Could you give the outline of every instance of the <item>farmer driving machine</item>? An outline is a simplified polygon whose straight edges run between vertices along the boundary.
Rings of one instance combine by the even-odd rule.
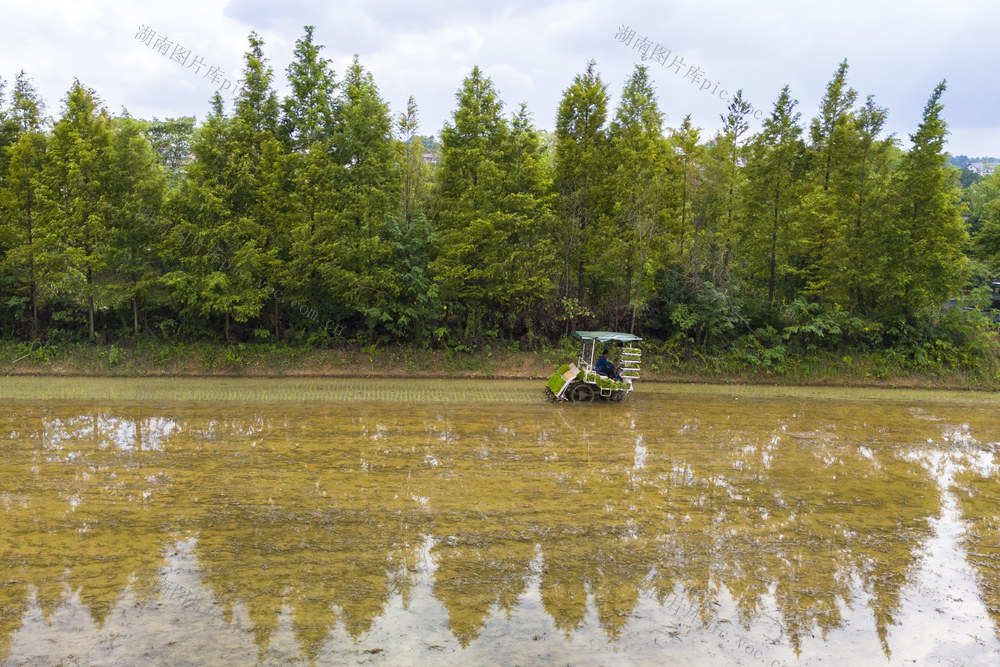
[[[545,391],[551,401],[565,401],[588,402],[598,399],[620,403],[633,389],[633,381],[639,379],[641,352],[637,344],[643,339],[632,334],[596,331],[576,331],[572,336],[581,341],[581,350],[576,362],[560,366],[547,382]],[[608,349],[607,365],[599,369],[595,362],[597,351]]]

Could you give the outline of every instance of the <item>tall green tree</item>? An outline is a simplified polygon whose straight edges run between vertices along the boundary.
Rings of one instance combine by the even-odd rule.
[[[876,105],[870,95],[865,104],[851,119],[851,127],[845,133],[845,151],[847,157],[833,182],[832,190],[835,197],[837,215],[842,219],[839,242],[831,250],[832,260],[827,263],[833,273],[824,281],[837,289],[831,289],[831,296],[838,306],[843,306],[843,292],[846,291],[848,312],[853,316],[859,308],[868,311],[878,304],[882,281],[887,277],[882,274],[880,235],[890,211],[886,209],[891,197],[890,184],[892,154],[896,151],[893,137],[880,137],[887,117],[887,110]]]
[[[964,285],[967,274],[967,259],[963,251],[969,239],[957,204],[960,200],[957,169],[946,168],[947,155],[943,149],[948,128],[941,114],[943,106],[940,100],[947,86],[943,80],[934,89],[924,109],[920,125],[911,137],[913,146],[902,158],[894,179],[894,215],[883,248],[888,261],[884,269],[889,278],[882,305],[909,317],[939,308],[942,303]]]
[[[437,169],[433,203],[438,233],[437,251],[431,265],[433,275],[441,281],[441,297],[455,305],[455,315],[463,320],[465,337],[475,337],[504,328],[511,331],[519,320],[524,322],[537,299],[548,290],[547,276],[551,265],[551,249],[539,232],[547,215],[543,177],[539,168],[542,150],[539,138],[522,109],[511,126],[501,115],[502,104],[491,80],[475,67],[458,92],[458,107],[442,131],[441,161]]]
[[[232,250],[235,263],[248,276],[239,280],[246,281],[241,301],[249,307],[233,317],[240,323],[258,315],[265,301],[270,300],[272,308],[272,324],[276,336],[280,335],[281,323],[280,302],[275,293],[284,286],[291,241],[290,233],[291,221],[290,181],[287,177],[286,154],[278,138],[279,112],[278,98],[273,86],[274,74],[263,52],[264,41],[255,33],[251,31],[243,72],[244,84],[235,101],[235,107],[230,126],[233,148],[231,170],[226,174],[228,182],[228,206],[237,228],[224,229],[223,246]]]
[[[414,98],[410,95],[406,111],[397,116],[396,129],[398,140],[397,151],[401,185],[401,213],[403,221],[409,226],[415,211],[423,204],[426,197],[430,172],[429,167],[423,158],[424,146],[422,139],[417,133],[419,129],[419,112]]]
[[[305,26],[306,34],[297,41],[293,61],[286,70],[290,91],[282,104],[281,137],[288,151],[287,166],[291,179],[290,210],[290,259],[282,280],[284,287],[282,297],[285,301],[308,304],[321,314],[324,322],[342,317],[349,312],[342,295],[329,293],[323,273],[328,274],[327,264],[339,238],[337,227],[337,179],[343,167],[334,158],[333,138],[339,119],[340,100],[337,96],[338,88],[330,60],[321,57],[323,46],[315,43],[312,26]]]
[[[116,119],[108,181],[108,222],[111,234],[109,238],[111,261],[116,270],[110,281],[113,297],[130,304],[132,313],[133,333],[138,334],[140,329],[139,320],[140,302],[148,302],[160,276],[156,231],[165,192],[167,179],[156,152],[144,133],[144,124],[130,118]]]
[[[587,240],[598,221],[609,217],[610,211],[607,185],[610,173],[607,145],[607,109],[609,97],[607,86],[597,73],[595,60],[587,63],[584,73],[575,76],[571,86],[565,90],[557,113],[554,149],[553,186],[557,195],[557,209],[560,221],[556,236],[562,264],[560,290],[563,304],[566,334],[573,328],[575,311],[587,300],[584,292],[586,267],[598,258],[598,250]]]
[[[551,176],[541,135],[535,128],[526,104],[522,103],[510,121],[510,130],[502,147],[501,177],[496,226],[503,231],[510,245],[506,265],[508,282],[501,282],[498,300],[505,313],[504,328],[511,337],[517,329],[533,332],[535,324],[534,306],[552,295],[555,254],[553,235],[555,223]]]
[[[323,272],[327,278],[329,288],[344,299],[353,310],[363,316],[370,332],[390,320],[387,304],[394,292],[397,278],[391,270],[392,249],[385,230],[389,217],[398,211],[400,184],[393,125],[387,103],[382,99],[371,73],[366,71],[355,56],[341,84],[340,121],[332,138],[339,168],[335,182],[336,231]]]
[[[637,66],[623,90],[622,97],[609,133],[611,161],[616,167],[613,177],[616,225],[604,240],[603,247],[607,257],[615,261],[600,268],[612,275],[622,275],[624,279],[624,302],[630,310],[630,331],[634,329],[638,313],[644,309],[650,293],[652,274],[648,265],[653,256],[654,244],[659,244],[661,257],[667,252],[668,241],[667,224],[671,209],[678,205],[677,193],[681,187],[679,176],[683,171],[683,166],[671,164],[673,153],[663,134],[663,115],[658,106],[654,89],[644,66]],[[684,137],[697,143],[697,131]],[[690,157],[692,168],[696,157],[693,153]]]
[[[44,105],[23,70],[17,78],[9,109],[0,104],[0,210],[0,282],[9,298],[0,307],[6,307],[13,313],[21,313],[23,304],[30,313],[30,336],[35,339],[39,331],[39,308],[40,292],[48,281],[51,266],[45,262],[54,254],[44,252],[47,238],[41,226],[37,190],[46,152],[46,137],[42,130]]]
[[[293,60],[286,71],[290,92],[281,104],[281,136],[291,151],[296,152],[307,150],[313,145],[326,143],[331,135],[336,119],[336,82],[330,59],[320,57],[324,46],[316,43],[314,39],[314,26],[308,25],[304,27],[305,35],[296,41]]]
[[[821,102],[818,116],[813,119],[810,126],[810,141],[805,155],[806,167],[801,223],[802,236],[797,261],[804,293],[818,299],[836,299],[843,291],[843,267],[837,260],[843,255],[841,245],[847,218],[845,214],[854,198],[853,194],[856,184],[852,177],[852,162],[856,155],[852,149],[858,140],[854,135],[856,126],[853,109],[858,94],[846,85],[848,62],[842,61],[829,84]]]
[[[283,252],[288,245],[283,222],[287,205],[284,154],[276,135],[278,120],[278,99],[272,87],[273,73],[263,53],[263,42],[255,32],[250,34],[244,69],[244,85],[237,97],[233,117],[225,117],[221,96],[213,96],[212,111],[191,145],[195,157],[173,205],[183,221],[179,234],[173,234],[170,253],[179,265],[162,278],[181,302],[186,313],[222,317],[224,338],[232,340],[231,321],[245,323],[259,316],[267,299],[274,300],[274,327],[279,328],[276,292]]]
[[[432,208],[438,241],[431,264],[432,275],[441,283],[441,297],[452,304],[452,316],[462,318],[466,335],[479,335],[489,308],[489,296],[496,286],[496,270],[502,263],[500,253],[505,241],[488,216],[489,187],[496,179],[499,168],[497,160],[508,127],[501,114],[502,104],[492,82],[477,66],[465,79],[457,94],[458,106],[442,130],[440,156],[433,192]]]
[[[747,206],[747,214],[741,235],[746,273],[752,284],[765,287],[767,303],[774,303],[779,281],[792,272],[790,257],[794,251],[795,230],[793,224],[796,212],[800,206],[801,176],[804,149],[799,122],[800,114],[794,110],[798,101],[791,98],[789,89],[786,85],[780,93],[770,117],[765,120],[761,132],[750,142],[745,189]]]
[[[95,317],[98,306],[109,305],[108,281],[111,257],[108,190],[111,174],[113,133],[109,114],[101,106],[96,92],[84,87],[77,79],[67,94],[65,110],[49,138],[45,164],[39,179],[38,200],[41,205],[45,235],[49,240],[59,236],[65,244],[60,247],[47,246],[46,264],[58,266],[58,281],[62,290],[86,309],[90,340],[96,338]]]
[[[680,162],[677,172],[680,217],[677,232],[679,258],[683,261],[686,256],[690,258],[689,265],[693,266],[697,263],[698,235],[699,230],[698,217],[694,211],[697,186],[703,166],[704,151],[700,143],[700,130],[692,125],[690,115],[686,115],[678,128],[671,133],[670,143]],[[686,247],[686,242],[690,238],[690,248]]]
[[[235,160],[230,119],[226,117],[221,96],[217,93],[213,97],[211,110],[204,123],[196,132],[191,148],[194,158],[177,192],[168,200],[168,216],[177,222],[164,237],[161,252],[167,267],[161,281],[169,290],[181,316],[185,318],[222,318],[225,339],[230,340],[230,317],[245,321],[259,313],[261,301],[250,274],[255,253],[240,253],[244,236],[230,205],[232,194],[231,174]]]
[[[729,262],[742,211],[741,201],[737,196],[745,179],[745,170],[741,168],[745,162],[744,135],[750,130],[749,118],[752,107],[743,97],[742,89],[738,89],[730,100],[726,114],[719,116],[723,122],[722,132],[715,143],[715,152],[724,154],[726,167],[718,179],[724,198],[724,218],[715,226],[716,232],[714,247],[719,248],[721,257],[718,263],[719,269],[713,277],[716,282],[729,282]]]

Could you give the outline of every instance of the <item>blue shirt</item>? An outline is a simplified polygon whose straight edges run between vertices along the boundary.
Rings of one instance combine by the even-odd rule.
[[[599,358],[596,364],[596,370],[599,371],[610,370],[614,368],[613,364],[607,360],[607,358],[602,354]]]

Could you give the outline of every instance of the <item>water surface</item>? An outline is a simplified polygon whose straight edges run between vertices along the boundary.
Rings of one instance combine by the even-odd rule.
[[[11,664],[244,664],[637,663],[781,665],[830,664],[995,664],[1000,662],[1000,420],[994,396],[908,392],[692,387],[641,385],[632,404],[550,405],[538,383],[332,380],[96,380],[7,378],[0,389],[0,661]]]

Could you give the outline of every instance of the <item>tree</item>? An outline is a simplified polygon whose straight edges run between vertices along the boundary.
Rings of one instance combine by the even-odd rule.
[[[852,120],[852,129],[848,135],[850,144],[847,149],[851,157],[837,188],[839,196],[839,212],[844,218],[842,243],[838,244],[839,255],[832,265],[839,274],[839,281],[846,289],[848,297],[848,313],[853,316],[858,308],[871,308],[880,301],[881,283],[888,277],[883,274],[880,259],[883,255],[879,240],[880,234],[887,224],[890,176],[890,158],[895,149],[893,137],[879,138],[887,116],[886,109],[875,105],[873,97],[869,96],[864,106]]]
[[[884,305],[908,317],[939,308],[942,303],[966,282],[967,259],[963,252],[969,238],[960,214],[957,170],[945,167],[948,158],[943,148],[948,128],[940,113],[943,109],[940,99],[947,86],[943,80],[933,91],[925,107],[920,124],[915,134],[911,135],[912,147],[903,157],[894,179],[894,217],[883,247],[888,261],[883,271],[889,277]]]
[[[682,121],[681,126],[672,132],[670,144],[680,161],[677,177],[679,181],[680,205],[680,219],[678,229],[679,257],[682,261],[685,257],[685,246],[688,224],[692,225],[690,257],[689,266],[694,267],[697,261],[698,222],[693,209],[700,172],[703,167],[703,148],[699,143],[699,129],[692,125],[690,115],[686,115]]]
[[[323,310],[324,318],[345,312],[344,295],[327,291],[326,283],[320,274],[328,261],[338,239],[335,220],[337,213],[336,179],[343,167],[334,161],[333,136],[339,120],[339,100],[336,96],[337,86],[330,60],[319,57],[323,47],[313,42],[313,26],[305,26],[306,34],[296,42],[295,57],[287,69],[290,93],[282,103],[281,137],[288,152],[286,164],[291,180],[289,200],[290,230],[289,261],[282,275],[283,293],[297,302],[315,304],[318,313]]]
[[[15,144],[21,135],[27,132],[41,132],[46,121],[44,114],[44,104],[24,70],[16,76],[14,88],[11,92],[9,108],[4,102],[6,82],[0,77],[0,187],[2,187],[6,174],[9,157],[5,149]]]
[[[788,260],[793,242],[792,224],[794,212],[799,206],[799,183],[804,147],[801,139],[800,114],[794,111],[797,101],[791,98],[788,85],[780,93],[770,117],[765,120],[762,130],[753,140],[749,149],[746,187],[747,214],[742,233],[744,259],[748,276],[755,285],[764,280],[767,291],[767,303],[773,304],[779,280],[791,271]]]
[[[242,91],[245,119],[225,117],[221,95],[213,95],[212,109],[192,143],[194,158],[178,191],[169,204],[172,217],[179,222],[165,240],[164,254],[171,269],[160,279],[172,292],[184,315],[222,316],[225,340],[232,340],[230,321],[245,322],[260,314],[263,302],[272,292],[266,278],[270,266],[264,251],[267,245],[266,222],[260,219],[261,161],[263,151],[271,148],[265,119],[260,119],[257,107],[246,104],[246,98],[267,99],[259,90]],[[268,85],[264,77],[248,77],[248,85]],[[246,56],[251,67],[259,67],[261,62],[252,51]]]
[[[248,39],[250,48],[245,55],[244,84],[236,99],[229,140],[233,146],[231,170],[226,174],[229,186],[227,202],[237,228],[224,229],[222,241],[225,247],[231,248],[238,263],[250,282],[243,290],[243,308],[232,315],[237,322],[244,322],[258,315],[264,301],[270,298],[273,306],[273,325],[276,338],[280,333],[279,300],[274,292],[284,286],[284,275],[290,250],[290,183],[287,178],[286,155],[278,138],[279,108],[277,96],[273,88],[273,71],[263,53],[263,40],[252,31]]]
[[[811,142],[810,155],[814,162],[814,169],[823,190],[829,190],[831,177],[836,166],[835,162],[852,120],[851,110],[857,98],[857,91],[846,87],[846,77],[849,66],[845,58],[840,64],[833,78],[829,83],[820,107],[820,114],[812,120],[810,127]]]
[[[985,262],[994,275],[1000,275],[1000,169],[972,185],[968,190],[969,210],[968,223],[973,236],[973,249],[975,257]]]
[[[721,270],[716,279],[729,280],[729,261],[732,248],[732,242],[736,235],[739,203],[736,195],[742,188],[742,184],[745,179],[744,171],[741,167],[744,154],[744,147],[741,143],[743,135],[749,130],[749,116],[753,107],[743,99],[742,89],[738,89],[729,103],[726,114],[720,116],[723,122],[722,134],[716,143],[717,150],[725,153],[727,164],[726,176],[722,179],[725,193],[725,223],[720,225],[719,244],[722,249]]]
[[[560,219],[556,236],[562,263],[560,295],[569,308],[584,302],[585,266],[594,262],[593,245],[586,242],[592,226],[609,215],[608,200],[604,193],[609,174],[606,127],[608,97],[607,86],[596,71],[596,63],[591,59],[582,75],[575,76],[572,84],[564,93],[558,112],[555,131],[553,185],[557,196],[557,209]],[[573,327],[573,313],[565,313],[566,335]],[[576,296],[572,296],[574,285]]]
[[[191,143],[194,132],[195,118],[191,116],[182,117],[159,120],[154,117],[152,121],[145,121],[143,130],[145,135],[152,147],[159,163],[164,169],[171,187],[176,186],[181,180],[185,168],[191,160]]]
[[[430,223],[421,209],[417,209],[405,225],[393,216],[389,221],[386,230],[388,239],[393,245],[394,270],[397,277],[398,289],[386,306],[390,318],[387,322],[388,329],[402,340],[427,344],[429,336],[428,326],[441,314],[442,304],[438,296],[438,285],[432,280],[429,270],[430,252],[435,239]]]
[[[0,282],[11,295],[5,304],[16,312],[26,302],[31,318],[30,336],[36,338],[39,328],[39,294],[48,277],[43,252],[45,234],[40,232],[40,224],[37,188],[45,157],[46,138],[42,130],[44,105],[23,70],[17,77],[9,111],[2,104],[2,82],[0,82]]]
[[[464,330],[466,338],[497,332],[502,325],[511,331],[518,321],[524,322],[535,301],[547,291],[552,249],[543,237],[548,214],[539,138],[522,107],[511,126],[501,115],[502,104],[491,81],[476,66],[465,80],[457,95],[460,104],[442,131],[441,159],[432,200],[439,240],[431,267],[433,276],[441,281],[441,296],[456,306],[456,315],[464,318]]]
[[[104,304],[109,296],[105,280],[110,268],[109,204],[108,199],[112,141],[111,121],[94,91],[84,87],[77,79],[68,92],[65,110],[49,138],[45,165],[39,179],[38,199],[42,209],[48,255],[47,264],[58,267],[58,280],[69,294],[82,300],[87,307],[90,340],[95,339],[95,315],[98,304]],[[55,238],[62,238],[64,245],[58,246]]]
[[[134,333],[139,334],[139,301],[147,300],[159,278],[155,231],[166,188],[166,178],[159,164],[157,153],[143,134],[143,123],[129,118],[116,119],[108,181],[108,222],[110,230],[109,242],[111,262],[116,270],[111,282],[113,294],[131,305]]]
[[[446,123],[441,133],[440,161],[437,168],[432,201],[432,208],[438,243],[432,256],[431,273],[441,283],[440,294],[444,300],[453,304],[453,315],[465,318],[464,327],[467,334],[478,335],[489,307],[488,296],[495,286],[492,279],[491,262],[499,261],[501,239],[486,214],[487,184],[498,168],[497,161],[506,126],[501,114],[502,104],[490,79],[484,76],[478,67],[474,67],[456,95],[459,103],[450,122]]]
[[[401,208],[403,220],[409,225],[415,212],[425,199],[429,177],[429,169],[423,158],[424,143],[417,133],[419,126],[419,115],[415,99],[410,95],[407,105],[407,110],[399,115],[396,125],[398,139],[397,150],[397,158],[401,179]]]
[[[390,216],[398,210],[399,194],[399,176],[396,151],[388,105],[382,99],[371,74],[363,69],[356,55],[341,85],[340,120],[333,138],[333,146],[340,168],[336,175],[335,220],[336,237],[331,240],[330,252],[323,269],[329,288],[365,319],[370,332],[390,319],[386,306],[394,289],[395,279],[391,270],[391,246],[386,239],[385,227]]]
[[[320,57],[323,46],[315,43],[313,38],[314,26],[305,26],[305,35],[296,42],[293,61],[286,70],[291,91],[282,103],[281,136],[290,151],[297,152],[307,150],[315,144],[324,144],[329,138],[335,123],[336,101],[336,86],[334,73],[330,65],[331,61]]]
[[[845,83],[848,66],[846,59],[839,66],[828,86],[820,105],[820,112],[812,121],[810,127],[810,142],[804,156],[806,170],[801,215],[801,236],[794,263],[799,273],[804,294],[818,300],[836,298],[843,291],[841,267],[836,260],[842,256],[840,246],[846,221],[845,200],[850,201],[856,182],[850,178],[854,124],[852,108],[858,94]]]
[[[509,335],[513,335],[516,327],[533,331],[532,313],[536,304],[551,295],[554,255],[552,236],[554,224],[552,184],[541,136],[534,126],[526,105],[522,103],[513,117],[501,151],[500,192],[498,203],[497,227],[503,231],[509,245],[503,268],[505,280],[500,281],[497,299],[506,316],[504,325]]]
[[[609,132],[612,161],[616,166],[613,178],[616,228],[604,242],[606,252],[611,258],[620,257],[621,261],[613,263],[606,271],[624,272],[625,301],[631,311],[630,331],[634,330],[638,312],[646,306],[652,275],[647,266],[651,256],[654,241],[659,241],[663,253],[666,246],[665,222],[668,214],[671,176],[676,179],[682,168],[671,169],[671,156],[662,129],[663,115],[658,106],[647,68],[638,65],[623,90],[622,99]],[[693,131],[693,142],[697,143],[697,132]],[[616,251],[615,246],[620,246],[621,256]]]

